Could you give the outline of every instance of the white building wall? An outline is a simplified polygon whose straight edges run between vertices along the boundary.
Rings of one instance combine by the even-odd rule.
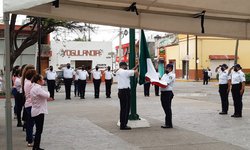
[[[90,67],[94,68],[97,65],[105,64],[107,66],[111,66],[112,64],[112,59],[110,55],[108,55],[112,50],[112,42],[92,42],[72,41],[51,41],[51,47],[52,55],[50,59],[50,65],[55,66],[53,67],[57,69],[61,64],[71,63],[71,67],[75,68],[75,63],[76,61],[80,61],[91,60],[92,62],[92,66]],[[100,51],[100,55],[87,55],[84,51],[92,52],[97,50]]]

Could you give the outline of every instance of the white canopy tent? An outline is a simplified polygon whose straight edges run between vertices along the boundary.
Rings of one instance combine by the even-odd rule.
[[[201,18],[194,18],[194,15],[205,10],[204,24],[205,34],[207,35],[228,37],[242,39],[250,39],[250,27],[249,23],[250,15],[250,0],[187,0],[183,1],[171,0],[59,0],[59,7],[56,8],[50,3],[54,0],[22,0],[22,3],[18,0],[4,0],[4,12],[8,12],[22,14],[63,19],[68,20],[73,20],[91,23],[137,28],[179,33],[186,33],[200,35],[201,33]],[[139,14],[134,13],[126,10],[135,1]]]
[[[239,39],[250,39],[250,1],[248,0],[21,0],[4,0],[4,18],[6,26],[5,35],[6,43],[5,41],[6,49],[5,53],[6,57],[5,63],[6,65],[6,89],[10,89],[10,69],[9,34],[9,13],[22,14],[32,16],[47,17],[65,20],[71,20],[99,24],[109,25],[133,28],[146,29],[161,31],[199,35],[203,35],[220,36]],[[10,90],[6,90],[6,133],[7,149],[12,150],[11,109]],[[136,2],[136,7],[138,11],[138,15],[136,14],[135,7],[130,7],[133,2]],[[59,7],[52,6],[52,2],[59,2]],[[205,14],[201,14],[202,10],[207,12]],[[204,33],[202,33],[202,28],[204,26]],[[198,19],[194,17],[198,15]]]

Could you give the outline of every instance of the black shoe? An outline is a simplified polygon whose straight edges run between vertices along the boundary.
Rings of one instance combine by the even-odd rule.
[[[227,115],[227,112],[221,112],[218,114],[223,115]]]
[[[17,126],[18,127],[23,127],[22,123],[18,123]]]
[[[125,127],[120,127],[120,130],[131,130],[131,127],[127,126]]]
[[[158,94],[154,96],[159,96],[159,94]]]
[[[34,148],[31,150],[43,150],[45,149],[39,148]]]
[[[242,115],[233,114],[235,115],[231,115],[231,117],[238,118],[242,117]]]
[[[85,99],[85,97],[81,97],[80,99]]]
[[[65,100],[71,100],[71,98],[65,98]]]
[[[162,125],[164,126],[162,126],[160,127],[165,129],[166,128],[173,128],[173,126],[166,125]]]

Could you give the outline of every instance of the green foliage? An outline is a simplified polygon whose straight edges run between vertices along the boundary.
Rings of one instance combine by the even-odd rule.
[[[250,84],[250,73],[245,74],[246,76],[246,83],[249,84]]]

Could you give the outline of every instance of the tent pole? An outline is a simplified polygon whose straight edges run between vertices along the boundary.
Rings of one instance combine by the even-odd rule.
[[[5,29],[4,33],[5,39],[5,90],[6,95],[5,108],[6,131],[6,146],[7,150],[11,150],[13,149],[12,144],[12,114],[11,107],[12,109],[11,98],[11,93],[10,91],[11,87],[10,70],[10,33],[9,16],[11,14],[7,13],[4,13],[4,19]]]

